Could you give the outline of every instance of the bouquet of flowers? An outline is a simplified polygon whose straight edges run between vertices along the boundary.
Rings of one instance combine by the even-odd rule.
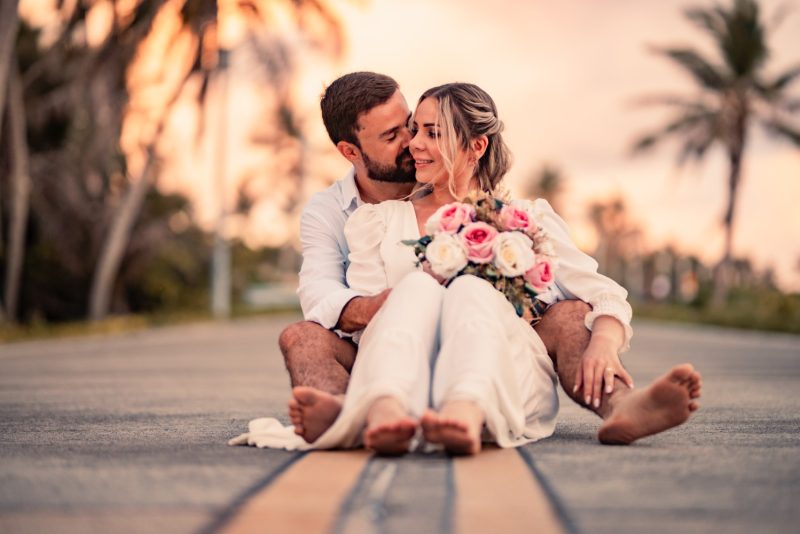
[[[418,263],[427,262],[432,272],[448,282],[458,276],[470,274],[486,280],[502,293],[514,307],[518,316],[522,317],[526,310],[530,311],[534,322],[540,320],[545,305],[536,299],[538,295],[548,290],[553,282],[556,259],[552,244],[537,220],[530,203],[526,201],[506,202],[485,193],[475,193],[462,202],[454,202],[441,207],[426,221],[426,235],[417,240],[403,240],[404,244],[413,246]]]

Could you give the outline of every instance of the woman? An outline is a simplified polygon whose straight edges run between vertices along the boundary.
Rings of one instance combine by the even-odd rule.
[[[392,286],[394,290],[360,337],[358,354],[342,409],[334,424],[312,445],[316,448],[351,447],[360,443],[383,454],[405,453],[419,425],[426,441],[443,446],[450,453],[475,454],[485,438],[505,447],[516,446],[552,435],[557,411],[556,375],[543,343],[527,322],[517,316],[511,304],[488,283],[473,276],[459,276],[446,288],[417,268],[413,250],[399,241],[419,237],[428,218],[441,206],[462,198],[475,189],[493,192],[510,165],[510,155],[502,137],[503,126],[491,97],[475,85],[459,83],[432,88],[422,95],[414,115],[410,151],[416,162],[417,180],[429,194],[417,194],[411,202],[391,201],[361,207],[349,218],[345,230],[351,252],[347,278],[350,288],[369,296]],[[551,218],[549,230],[561,262],[558,281],[567,291],[594,306],[586,321],[594,336],[607,337],[609,350],[626,350],[630,337],[630,310],[624,289],[596,273],[594,262],[571,244],[564,225],[544,200],[531,205],[540,217]],[[302,414],[293,413],[293,423],[302,425]]]

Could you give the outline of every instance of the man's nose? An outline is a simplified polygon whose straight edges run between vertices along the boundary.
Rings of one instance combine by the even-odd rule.
[[[405,127],[401,129],[403,148],[408,148],[413,137],[409,128]]]

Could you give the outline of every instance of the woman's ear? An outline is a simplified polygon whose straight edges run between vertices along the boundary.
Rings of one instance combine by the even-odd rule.
[[[470,142],[470,148],[475,159],[480,159],[484,154],[488,147],[488,138],[485,134],[472,139]]]
[[[354,144],[344,141],[339,141],[336,146],[337,149],[340,153],[345,158],[352,163],[355,163],[356,161],[361,159],[361,151]]]

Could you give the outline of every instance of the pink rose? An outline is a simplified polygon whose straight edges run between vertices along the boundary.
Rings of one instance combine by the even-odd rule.
[[[497,230],[488,224],[483,222],[477,222],[466,225],[460,234],[461,239],[467,250],[467,256],[470,261],[480,264],[490,262],[494,258],[493,243],[498,234]]]
[[[505,205],[501,210],[499,216],[499,223],[503,230],[527,230],[530,226],[530,219],[528,214],[523,210],[511,205]]]
[[[538,291],[542,291],[546,290],[553,280],[553,274],[551,265],[549,261],[544,260],[538,262],[524,274],[524,279]]]
[[[443,206],[436,211],[428,220],[426,224],[426,232],[430,235],[439,232],[444,232],[452,234],[456,233],[462,225],[470,224],[475,216],[475,210],[474,206],[458,202],[454,202]]]

